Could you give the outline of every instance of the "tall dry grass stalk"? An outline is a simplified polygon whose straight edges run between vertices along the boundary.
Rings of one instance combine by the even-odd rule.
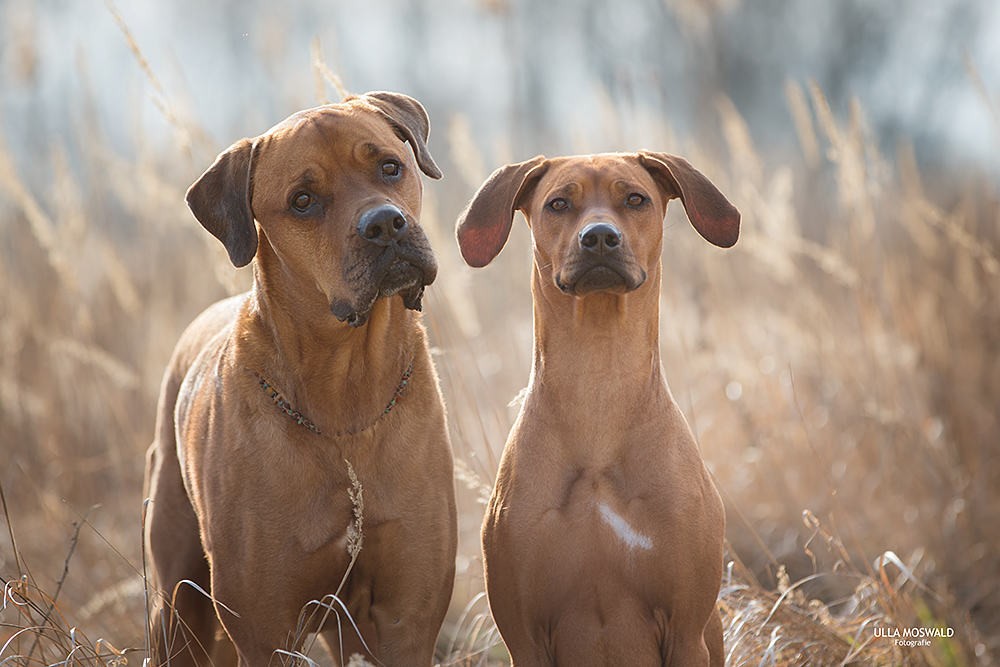
[[[318,35],[311,43],[310,47],[314,76],[314,84],[316,91],[316,100],[319,105],[329,104],[324,88],[327,83],[333,86],[341,100],[349,96],[350,94],[340,77],[333,72],[324,60],[320,41]]]

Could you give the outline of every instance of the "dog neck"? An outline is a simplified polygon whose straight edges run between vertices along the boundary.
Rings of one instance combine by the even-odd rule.
[[[556,287],[550,276],[543,275],[537,268],[533,271],[532,288],[534,307],[534,354],[527,401],[536,401],[547,408],[555,406],[553,413],[574,415],[575,424],[566,426],[590,433],[618,433],[629,424],[636,424],[636,415],[645,410],[655,410],[663,400],[671,401],[662,370],[658,341],[659,267],[654,268],[641,288],[625,294],[598,293],[580,297],[567,296]]]
[[[246,349],[266,350],[268,354],[258,354],[256,371],[268,378],[288,401],[324,433],[356,432],[365,428],[382,414],[414,357],[421,339],[414,313],[406,308],[398,295],[377,300],[364,326],[354,328],[337,320],[331,313],[327,297],[312,285],[290,284],[291,276],[284,271],[270,249],[262,244],[254,266],[255,281],[248,302],[252,325],[242,335],[253,339],[254,344]],[[283,294],[280,300],[268,296],[277,293]]]

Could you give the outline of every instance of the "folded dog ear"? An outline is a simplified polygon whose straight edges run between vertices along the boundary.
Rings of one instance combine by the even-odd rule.
[[[248,139],[243,139],[233,145],[217,157],[214,163],[188,190],[186,196],[187,204],[200,223],[225,245],[233,265],[243,267],[252,260],[257,250],[258,239],[251,207],[251,168],[255,143]]]
[[[679,196],[692,226],[707,240],[717,246],[727,248],[733,246],[739,238],[740,214],[711,181],[683,158],[671,154],[642,151],[638,155],[640,162],[650,173],[671,199]]]
[[[430,130],[429,119],[424,108],[417,100],[402,94],[378,91],[364,94],[363,98],[387,116],[393,126],[403,134],[403,138],[410,143],[420,169],[430,178],[437,179],[442,178],[442,173],[434,161],[426,145]]]
[[[507,165],[496,170],[479,189],[457,221],[456,233],[462,256],[470,266],[478,268],[486,266],[499,254],[509,236],[515,211],[519,209],[524,198],[548,168],[545,156],[537,156],[530,160],[516,164]]]

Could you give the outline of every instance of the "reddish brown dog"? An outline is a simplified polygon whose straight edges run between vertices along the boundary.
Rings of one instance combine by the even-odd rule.
[[[712,244],[728,248],[738,239],[740,215],[709,180],[680,157],[642,152],[550,159],[538,158],[498,169],[480,189],[459,221],[456,234],[465,260],[478,268],[491,262],[506,242],[516,209],[525,213],[533,239],[534,358],[528,391],[505,448],[482,534],[490,608],[516,667],[624,665],[720,666],[724,663],[722,626],[715,605],[722,578],[724,519],[723,505],[704,465],[691,432],[664,379],[657,340],[662,225],[668,200],[680,197],[695,228]]]
[[[156,437],[148,454],[146,539],[154,585],[162,595],[152,615],[151,631],[158,664],[239,665],[261,667],[284,659],[316,625],[297,621],[305,605],[336,592],[349,566],[348,531],[362,513],[362,549],[339,595],[350,615],[331,613],[322,635],[336,658],[357,652],[388,665],[430,665],[453,585],[457,527],[451,453],[443,405],[424,330],[417,317],[424,288],[436,278],[436,262],[418,220],[423,192],[418,169],[434,179],[441,175],[425,146],[429,127],[424,107],[408,96],[374,93],[295,114],[260,137],[240,141],[225,151],[188,191],[188,202],[197,219],[224,244],[235,266],[255,261],[253,290],[210,307],[184,332],[162,383]],[[363,488],[363,513],[353,501],[349,465]]]

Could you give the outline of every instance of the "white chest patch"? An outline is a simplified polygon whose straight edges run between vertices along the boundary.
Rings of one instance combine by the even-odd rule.
[[[652,549],[652,541],[649,537],[638,532],[622,517],[615,512],[608,506],[601,502],[598,507],[602,520],[610,527],[624,544],[629,549],[641,548],[647,550]]]

